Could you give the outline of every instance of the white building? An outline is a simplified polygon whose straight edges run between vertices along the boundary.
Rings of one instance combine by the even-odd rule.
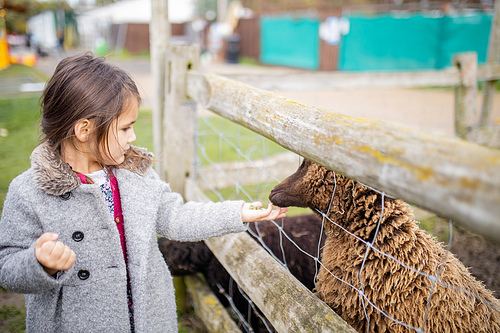
[[[119,49],[128,49],[134,51],[149,48],[149,24],[151,20],[151,0],[122,0],[107,6],[99,7],[79,14],[77,20],[81,47],[90,50],[95,50],[104,43],[108,48]],[[192,2],[189,0],[170,0],[168,13],[170,23],[178,24],[182,23],[189,22],[193,19],[194,9]]]

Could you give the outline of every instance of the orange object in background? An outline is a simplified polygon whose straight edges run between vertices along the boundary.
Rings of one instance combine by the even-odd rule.
[[[33,67],[35,66],[38,59],[37,55],[33,53],[21,53],[19,54],[11,54],[9,58],[11,64],[19,64],[28,66]]]
[[[6,68],[10,65],[10,61],[8,51],[8,45],[5,39],[0,39],[0,70],[2,70]]]
[[[9,54],[9,50],[7,40],[7,35],[5,27],[5,22],[2,17],[1,19],[0,17],[0,70],[7,68],[10,64]]]

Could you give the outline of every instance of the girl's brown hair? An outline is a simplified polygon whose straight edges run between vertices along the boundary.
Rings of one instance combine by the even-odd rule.
[[[111,126],[124,110],[130,98],[136,98],[140,105],[141,99],[136,84],[126,72],[119,68],[110,64],[103,57],[95,57],[89,52],[82,55],[73,56],[63,59],[57,66],[53,75],[47,84],[41,98],[41,128],[44,136],[43,141],[49,141],[60,152],[64,141],[75,137],[74,126],[81,119],[93,120],[94,133],[92,138],[97,148],[95,153],[101,164],[105,156],[111,157],[108,145],[108,133]]]

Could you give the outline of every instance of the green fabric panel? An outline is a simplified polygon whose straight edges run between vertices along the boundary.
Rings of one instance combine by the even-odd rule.
[[[436,62],[433,49],[437,47],[437,37],[439,29],[437,22],[432,24],[425,18],[420,16],[396,18],[387,16],[374,18],[358,17],[350,17],[350,32],[343,37],[341,46],[340,69],[345,70],[398,70],[410,68],[415,69],[430,68],[434,67]]]
[[[442,18],[443,22],[443,43],[441,52],[438,56],[439,61],[437,68],[441,69],[445,67],[452,66],[453,60],[453,56],[457,53],[471,51],[478,52],[478,63],[486,63],[487,49],[491,27],[493,16],[488,14],[476,14],[465,16],[447,16]]]
[[[319,20],[308,18],[296,18],[289,16],[281,16],[277,17],[261,17],[260,22],[260,61],[265,64],[276,65],[306,69],[315,70],[319,68],[319,53],[320,49],[319,30]]]
[[[350,30],[348,34],[343,36],[340,48],[339,69],[348,71],[405,70],[440,69],[452,65],[453,55],[459,52],[470,51],[477,51],[479,62],[484,62],[492,19],[492,15],[486,14],[474,14],[474,15],[450,17],[451,16],[434,17],[419,15],[400,17],[386,15],[373,17],[359,16],[349,17],[350,25]]]

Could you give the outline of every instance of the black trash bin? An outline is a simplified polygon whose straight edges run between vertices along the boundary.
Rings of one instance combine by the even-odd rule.
[[[233,34],[226,39],[227,43],[226,52],[226,62],[229,63],[238,63],[238,60],[240,52],[240,38],[239,34]]]

